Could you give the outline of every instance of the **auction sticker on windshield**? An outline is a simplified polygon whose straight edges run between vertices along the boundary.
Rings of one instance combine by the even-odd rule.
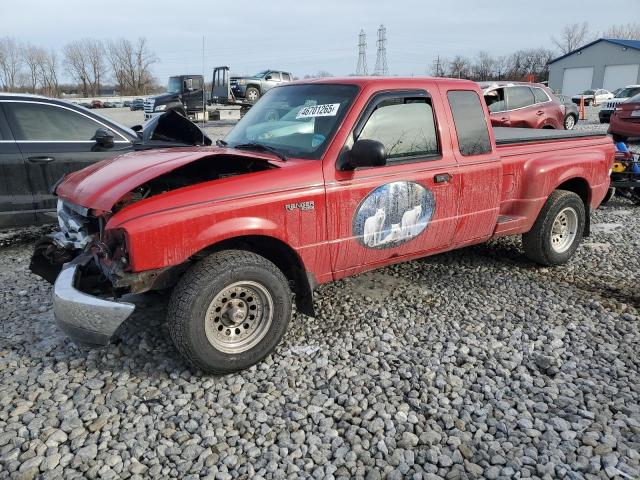
[[[300,110],[296,116],[296,119],[315,117],[328,116],[336,116],[340,105],[340,103],[336,103],[332,104],[327,104],[317,105],[305,107]]]

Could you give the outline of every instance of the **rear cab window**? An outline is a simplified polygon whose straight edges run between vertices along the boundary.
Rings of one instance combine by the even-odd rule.
[[[475,91],[467,90],[452,90],[447,93],[448,99],[453,116],[454,124],[457,136],[459,149],[460,153],[464,156],[469,156],[485,154],[492,152],[492,147],[487,126],[487,122],[480,98]]]

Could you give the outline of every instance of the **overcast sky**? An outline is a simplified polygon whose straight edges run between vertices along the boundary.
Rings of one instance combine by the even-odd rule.
[[[189,1],[175,0],[83,1],[77,0],[0,0],[1,35],[9,35],[25,41],[58,49],[71,40],[87,37],[103,39],[146,37],[159,60],[153,71],[162,84],[170,74],[202,73],[202,45],[204,36],[204,68],[208,79],[213,66],[228,65],[235,73],[254,73],[265,68],[288,70],[299,76],[324,70],[336,75],[347,75],[356,71],[358,32],[363,28],[367,34],[367,57],[370,73],[376,65],[376,30],[381,23],[387,27],[387,56],[390,73],[394,75],[424,75],[436,55],[451,56],[459,53],[470,56],[482,49],[494,54],[507,54],[517,49],[543,46],[552,48],[551,36],[558,33],[566,23],[588,21],[592,30],[602,30],[611,25],[640,20],[640,0],[486,0],[450,0],[446,1],[406,0],[297,0]]]

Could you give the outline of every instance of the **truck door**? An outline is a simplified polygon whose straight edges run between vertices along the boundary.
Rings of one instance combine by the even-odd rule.
[[[458,221],[453,240],[454,244],[472,243],[491,236],[495,230],[499,209],[502,184],[502,165],[499,155],[495,152],[488,129],[485,111],[476,92],[471,90],[448,90],[444,96],[448,99],[450,118],[449,127],[453,141],[454,154],[458,162],[460,186],[457,211]]]
[[[203,79],[199,76],[195,77],[189,77],[184,80],[187,87],[182,95],[183,103],[188,114],[192,114],[196,111],[201,111],[203,107]]]
[[[388,263],[391,258],[409,258],[427,252],[446,248],[451,243],[456,224],[458,177],[455,159],[448,148],[441,140],[434,110],[439,111],[439,97],[434,98],[425,90],[399,90],[375,94],[368,102],[348,139],[343,150],[347,153],[356,139],[372,139],[380,142],[386,147],[387,163],[383,166],[342,171],[331,163],[325,166],[329,240],[331,245],[332,267],[335,278],[357,273],[380,264]]]
[[[282,80],[280,72],[271,71],[265,76],[261,93],[262,96],[266,91],[280,84]]]

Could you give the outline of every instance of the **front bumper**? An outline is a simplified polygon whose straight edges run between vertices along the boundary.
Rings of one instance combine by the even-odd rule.
[[[104,346],[108,344],[112,336],[120,325],[133,313],[135,306],[129,303],[105,300],[82,292],[75,287],[79,279],[81,268],[78,263],[69,263],[63,268],[55,282],[53,292],[53,303],[55,319],[60,328],[75,342],[84,345]]]

